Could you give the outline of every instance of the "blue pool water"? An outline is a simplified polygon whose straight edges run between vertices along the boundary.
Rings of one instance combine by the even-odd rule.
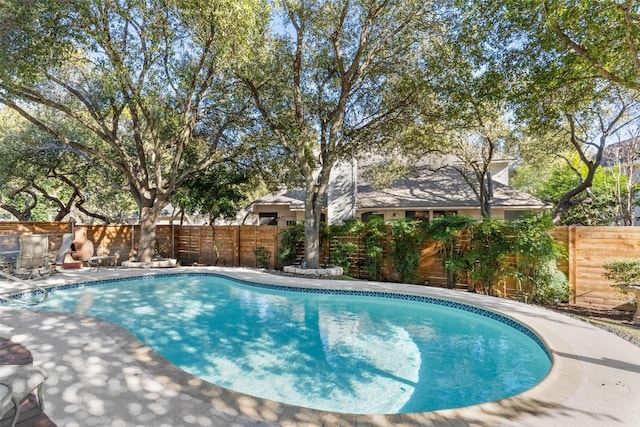
[[[119,324],[177,366],[212,383],[254,396],[321,410],[361,414],[418,412],[463,406],[501,399],[527,390],[543,379],[551,367],[550,358],[541,346],[524,327],[507,325],[508,319],[478,314],[439,303],[375,296],[304,292],[253,285],[217,275],[194,275],[184,274],[132,280],[110,281],[94,285],[54,291],[41,309],[91,315]]]

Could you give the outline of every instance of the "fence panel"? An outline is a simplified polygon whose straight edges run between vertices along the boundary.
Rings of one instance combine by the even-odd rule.
[[[418,283],[427,283],[432,286],[447,287],[447,279],[442,260],[438,255],[441,245],[436,242],[430,241],[425,243],[421,251],[421,258],[420,265],[417,272],[418,278]]]
[[[557,241],[567,249],[567,257],[560,261],[559,267],[570,280],[570,304],[616,307],[627,305],[629,297],[610,286],[612,282],[604,278],[604,264],[612,260],[623,258],[640,258],[640,227],[555,227],[551,233]],[[256,267],[256,259],[254,250],[262,246],[270,253],[269,268],[280,268],[277,256],[281,226],[199,226],[157,225],[157,251],[160,256],[176,258],[183,265],[199,264]],[[138,225],[87,225],[77,224],[76,227],[86,227],[88,238],[93,242],[96,249],[103,248],[111,254],[118,254],[120,262],[129,258],[137,248],[140,229]],[[48,234],[52,260],[62,242],[63,235],[71,232],[71,224],[66,222],[0,222],[0,235]],[[426,241],[421,250],[421,262],[418,271],[418,284],[426,283],[433,286],[446,286],[446,276],[438,253],[438,243]],[[390,241],[385,240],[381,276],[382,280],[399,281],[399,274],[393,269],[389,253]],[[352,265],[350,275],[364,279],[369,278],[363,267],[364,258],[361,248]],[[516,297],[514,282],[494,284],[506,297]],[[463,276],[460,281],[463,288],[467,280]],[[358,243],[358,238],[353,238],[354,243]]]
[[[269,268],[274,268],[277,263],[278,239],[280,228],[276,226],[254,226],[245,225],[239,227],[239,241],[240,243],[238,253],[239,261],[239,265],[243,266],[258,267],[254,250],[262,246],[271,254],[269,258]]]
[[[610,261],[623,258],[640,258],[640,227],[573,227],[575,235],[575,248],[571,256],[575,264],[576,304],[589,304],[607,306],[623,305],[627,302],[628,296],[612,288],[613,282],[602,277],[605,271],[603,265]]]
[[[87,227],[87,239],[94,243],[94,251],[97,253],[101,251],[109,255],[118,256],[118,263],[130,259],[137,248],[137,244],[132,242],[132,238],[139,239],[139,227],[131,225],[92,225]]]

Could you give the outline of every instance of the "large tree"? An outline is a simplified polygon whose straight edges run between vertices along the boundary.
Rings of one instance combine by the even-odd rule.
[[[573,67],[577,76],[589,78],[595,75],[616,85],[633,90],[640,90],[640,3],[634,0],[606,0],[592,1],[546,0],[539,2],[535,22],[539,22],[544,39],[553,41],[558,51],[562,51],[565,64]]]
[[[627,131],[636,127],[640,116],[638,93],[614,86],[607,82],[581,91],[581,95],[576,95],[575,87],[570,86],[543,97],[534,96],[539,107],[521,113],[527,131],[530,135],[521,146],[520,152],[524,159],[563,159],[568,167],[574,172],[574,185],[567,187],[565,193],[555,201],[553,219],[555,223],[561,222],[571,208],[586,201],[593,200],[592,187],[597,173],[602,166],[605,147],[621,138]]]
[[[565,0],[455,0],[467,18],[465,27],[473,29],[470,35],[483,43],[483,49],[493,52],[496,57],[501,57],[506,68],[529,70],[527,76],[545,76],[547,85],[562,86],[570,82],[599,79],[633,90],[640,90],[640,60],[639,54],[640,32],[640,4],[634,0],[609,0],[587,1]],[[547,79],[552,76],[557,77],[551,81]]]
[[[263,60],[243,69],[240,74],[253,96],[256,108],[267,132],[283,147],[305,191],[305,263],[310,268],[318,267],[320,222],[332,169],[339,160],[349,158],[365,145],[372,146],[392,139],[400,125],[410,120],[406,113],[412,106],[412,80],[421,70],[417,56],[440,31],[436,9],[432,1],[412,0],[344,0],[336,1],[314,0],[284,0],[274,16],[274,33],[270,40],[269,50],[264,53]]]
[[[603,147],[617,138],[616,133],[635,120],[636,93],[640,80],[637,44],[639,35],[638,2],[605,0],[601,1],[537,0],[518,1],[508,0],[477,0],[472,2],[458,1],[464,7],[462,31],[473,46],[479,46],[509,83],[510,100],[514,114],[532,143],[525,149],[546,156],[544,161],[576,151],[586,172],[582,175],[576,170],[579,183],[558,200],[554,217],[558,222],[566,210],[588,196],[594,175],[601,165]]]
[[[574,202],[565,207],[559,214],[556,223],[563,225],[610,225],[616,222],[618,215],[617,201],[614,192],[616,183],[613,173],[600,166],[592,173],[591,184]],[[579,154],[575,152],[564,160],[548,163],[546,175],[539,166],[518,168],[514,186],[518,187],[526,179],[529,192],[537,197],[556,206],[561,199],[569,192],[583,183],[590,172],[589,166],[583,163]]]
[[[493,194],[493,181],[494,161],[505,159],[514,149],[517,139],[513,124],[509,121],[510,107],[509,103],[510,87],[507,74],[501,71],[500,62],[494,56],[495,52],[485,49],[486,45],[481,38],[474,36],[475,27],[471,16],[467,16],[464,11],[449,6],[445,15],[451,29],[441,41],[432,45],[437,56],[430,52],[419,59],[432,71],[416,76],[417,86],[420,94],[416,106],[420,119],[415,127],[407,131],[398,142],[403,150],[437,159],[425,167],[434,169],[446,165],[454,168],[476,195],[482,217],[490,217]]]
[[[3,130],[0,140],[0,208],[8,212],[20,221],[39,220],[48,220],[61,221],[69,216],[81,221],[98,220],[108,223],[116,221],[136,209],[121,175],[107,164],[94,162],[90,157],[61,143],[55,138],[22,119],[10,110],[6,109],[0,115],[0,126]],[[87,137],[82,130],[67,128],[64,134],[79,137]]]
[[[242,137],[245,106],[242,92],[230,73],[232,67],[247,60],[248,46],[266,23],[263,4],[260,0],[184,1],[160,0],[42,0],[36,1],[6,0],[0,14],[0,102],[13,109],[29,121],[67,146],[118,170],[127,183],[140,211],[142,230],[138,254],[141,260],[151,259],[155,245],[155,219],[185,181],[214,164],[239,156],[248,140]],[[90,134],[88,138],[74,138],[58,125],[70,120]]]

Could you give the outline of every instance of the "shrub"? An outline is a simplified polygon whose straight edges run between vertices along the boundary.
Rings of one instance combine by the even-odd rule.
[[[382,257],[383,253],[382,242],[386,234],[386,227],[383,219],[378,217],[372,217],[364,226],[363,232],[364,254],[364,268],[371,280],[378,280],[380,276],[382,264]]]
[[[393,263],[395,269],[400,273],[401,279],[404,283],[417,283],[417,271],[419,267],[421,255],[421,247],[425,237],[425,227],[422,221],[404,218],[393,221],[390,226],[390,233],[393,237],[391,248],[391,256]]]
[[[271,256],[271,252],[266,248],[262,246],[255,248],[253,252],[256,259],[256,263],[258,267],[267,269],[269,266],[269,260]]]
[[[615,281],[617,285],[622,284],[640,283],[640,260],[636,259],[621,259],[608,262],[609,263],[604,264],[605,271],[604,276],[608,279]]]
[[[542,304],[550,304],[554,302],[557,297],[560,302],[568,302],[569,298],[569,283],[564,273],[559,270],[554,260],[541,265],[538,271],[537,279],[531,301]]]
[[[427,231],[428,237],[435,240],[441,244],[441,248],[439,253],[447,278],[447,284],[448,288],[455,288],[458,278],[458,274],[468,268],[468,260],[466,256],[467,248],[462,246],[460,241],[461,233],[475,222],[475,220],[466,216],[454,214],[447,214],[433,220]]]
[[[282,264],[286,265],[290,265],[295,262],[298,249],[304,245],[304,227],[302,224],[298,224],[289,228],[282,230],[280,234],[280,247],[278,257]]]

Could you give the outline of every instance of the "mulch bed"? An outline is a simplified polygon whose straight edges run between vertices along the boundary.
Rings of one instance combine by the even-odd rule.
[[[616,322],[623,322],[630,323],[633,317],[633,312],[613,309],[608,309],[593,307],[561,304],[556,307],[552,306],[548,307],[553,310],[568,314],[577,316],[594,318],[605,319]]]

